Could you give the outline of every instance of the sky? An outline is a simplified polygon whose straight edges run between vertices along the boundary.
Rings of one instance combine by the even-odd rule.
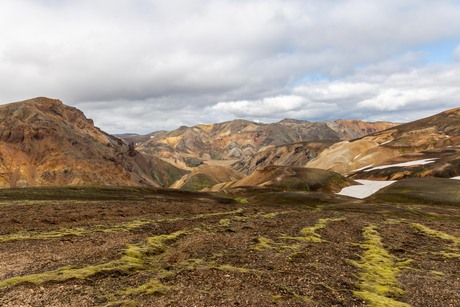
[[[42,96],[59,99],[66,104],[79,108],[102,129],[110,133],[146,133],[158,130],[171,130],[183,125],[220,122],[240,118],[262,122],[273,122],[288,118],[318,121],[341,119],[406,122],[460,106],[460,1],[449,0],[316,0],[75,0],[1,0],[0,7],[0,104]]]

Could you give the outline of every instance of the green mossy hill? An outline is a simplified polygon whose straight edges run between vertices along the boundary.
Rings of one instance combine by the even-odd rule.
[[[92,186],[75,186],[73,187],[42,187],[26,188],[0,189],[0,202],[7,201],[26,200],[24,201],[37,200],[49,201],[58,200],[93,201],[108,201],[112,200],[127,201],[142,201],[149,198],[159,198],[159,197],[183,199],[201,199],[205,198],[212,199],[220,203],[236,204],[236,201],[227,197],[221,197],[207,193],[161,188],[133,187],[114,187]]]
[[[198,174],[191,175],[181,188],[182,189],[184,190],[197,191],[214,186],[214,185],[219,183],[220,182],[214,180],[212,177],[202,173],[198,173]]]
[[[377,200],[401,203],[417,203],[428,204],[445,205],[460,206],[460,181],[456,180],[440,178],[409,178],[398,181],[374,194],[370,199],[373,200]]]

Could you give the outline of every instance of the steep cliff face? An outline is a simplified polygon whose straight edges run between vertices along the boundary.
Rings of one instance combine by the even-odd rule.
[[[188,160],[192,158],[201,160],[218,159],[241,159],[252,157],[258,152],[272,146],[280,146],[299,142],[323,140],[332,140],[336,141],[361,137],[367,134],[394,126],[395,124],[382,122],[376,123],[368,123],[360,121],[348,121],[342,120],[334,122],[325,122],[319,123],[290,119],[286,119],[277,123],[269,124],[264,124],[241,120],[236,120],[222,123],[179,128],[170,132],[160,131],[144,136],[127,136],[126,140],[134,142],[138,150],[147,155],[159,157],[180,167],[186,168],[190,166]]]
[[[445,152],[443,156],[450,155],[450,161],[456,161],[456,152],[455,147],[460,144],[460,108],[456,108],[433,116],[394,127],[390,129],[372,134],[357,140],[340,142],[333,145],[324,151],[315,159],[309,162],[304,166],[332,170],[344,174],[349,174],[363,168],[413,160],[436,157],[438,153]]]
[[[95,127],[93,121],[89,119],[78,109],[64,105],[61,101],[42,97],[0,106],[0,187],[9,187],[40,186],[55,185],[139,185],[158,186],[169,185],[174,177],[180,177],[183,172],[168,164],[155,158],[147,158],[121,140],[106,133]]]

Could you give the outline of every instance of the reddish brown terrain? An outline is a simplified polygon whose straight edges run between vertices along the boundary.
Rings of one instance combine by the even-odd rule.
[[[306,163],[306,167],[329,169],[344,174],[350,174],[358,169],[393,164],[401,162],[429,158],[443,157],[441,164],[425,165],[424,170],[430,169],[433,165],[438,170],[431,172],[419,172],[427,176],[443,173],[443,169],[447,170],[442,177],[455,176],[455,174],[460,173],[458,147],[460,143],[460,107],[426,118],[404,124],[354,140],[341,142],[335,144],[320,153],[318,157]],[[403,178],[406,174],[398,174],[394,179]],[[404,168],[399,171],[405,172]]]
[[[156,132],[143,136],[125,136],[124,139],[135,144],[137,149],[144,154],[161,158],[181,168],[186,168],[193,165],[197,160],[205,161],[211,159],[241,159],[251,157],[260,151],[272,147],[307,141],[330,140],[348,140],[363,136],[395,126],[393,123],[383,122],[370,123],[356,120],[340,120],[333,122],[314,122],[286,119],[279,122],[270,124],[257,123],[244,120],[235,120],[218,124],[198,125],[191,127],[184,126],[170,132],[162,131]]]
[[[92,120],[86,118],[82,112],[75,108],[67,106],[58,100],[43,98],[37,98],[29,100],[0,106],[0,187],[16,187],[54,185],[117,185],[130,186],[134,185],[155,186],[168,186],[177,179],[181,177],[185,172],[154,157],[145,157],[120,139],[107,134],[95,127]]]

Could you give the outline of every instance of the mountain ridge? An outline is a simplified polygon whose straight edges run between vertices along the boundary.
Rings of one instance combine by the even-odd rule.
[[[182,176],[184,172],[161,160],[153,157],[146,157],[135,150],[132,146],[94,126],[94,122],[86,117],[83,112],[74,107],[64,105],[60,100],[41,97],[7,104],[0,106],[0,187],[17,187],[51,185],[129,185],[160,186],[169,185],[174,178]]]
[[[158,157],[181,168],[189,169],[187,159],[198,159],[202,161],[214,159],[220,160],[235,159],[242,159],[253,156],[258,152],[274,146],[279,146],[308,141],[332,140],[336,141],[361,137],[370,133],[383,130],[394,126],[397,124],[386,122],[369,123],[357,120],[339,120],[332,122],[313,122],[290,119],[285,119],[275,123],[259,123],[240,119],[213,124],[201,124],[190,127],[183,126],[171,131],[158,131],[142,136],[134,136],[122,137],[128,142],[134,143],[137,150],[147,155]]]

